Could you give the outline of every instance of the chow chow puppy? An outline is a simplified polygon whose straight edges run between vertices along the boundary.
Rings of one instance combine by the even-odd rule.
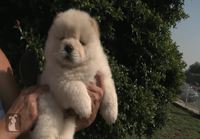
[[[97,23],[90,15],[83,11],[72,9],[59,13],[55,18],[51,27],[48,33],[45,49],[45,55],[46,61],[44,70],[41,76],[40,84],[48,84],[50,88],[50,93],[41,96],[39,102],[39,117],[32,135],[34,139],[73,139],[76,125],[75,120],[75,116],[70,116],[64,117],[64,110],[71,108],[75,111],[78,116],[86,118],[90,116],[92,110],[91,105],[91,99],[87,92],[86,83],[93,81],[95,81],[95,76],[99,71],[103,77],[104,92],[105,91],[103,99],[100,108],[100,113],[107,123],[113,123],[116,121],[118,113],[118,108],[117,97],[114,82],[112,78],[110,67],[109,67],[107,58],[101,46],[99,30]]]

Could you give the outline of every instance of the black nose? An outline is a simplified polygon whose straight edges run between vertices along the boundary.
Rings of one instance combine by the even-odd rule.
[[[71,53],[73,50],[73,49],[72,45],[68,44],[65,44],[64,49],[67,53]]]

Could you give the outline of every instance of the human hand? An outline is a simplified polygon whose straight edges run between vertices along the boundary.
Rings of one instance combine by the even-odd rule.
[[[20,116],[21,125],[20,127],[20,131],[18,132],[8,132],[6,128],[6,121],[5,117],[1,122],[0,125],[3,125],[4,127],[0,129],[2,133],[1,135],[0,133],[0,138],[6,138],[13,139],[17,138],[20,134],[30,129],[36,120],[38,115],[38,104],[37,106],[38,97],[45,92],[48,91],[48,87],[46,86],[41,86],[39,87],[35,86],[33,87],[32,87],[22,90],[20,94],[8,111],[7,114],[7,115],[12,114],[16,114]]]
[[[88,118],[78,118],[76,122],[77,126],[76,131],[78,131],[87,127],[91,125],[94,121],[98,112],[99,106],[100,108],[101,101],[103,97],[103,81],[102,83],[103,79],[103,76],[99,73],[97,73],[96,77],[95,75],[96,81],[96,83],[92,82],[91,81],[88,85],[87,83],[88,94],[90,95],[92,102],[92,113],[90,117]]]

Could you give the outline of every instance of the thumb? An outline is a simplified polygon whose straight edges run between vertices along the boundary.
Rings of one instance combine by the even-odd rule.
[[[102,73],[98,71],[96,75],[95,76],[97,86],[103,89],[104,88],[103,79],[104,78]]]

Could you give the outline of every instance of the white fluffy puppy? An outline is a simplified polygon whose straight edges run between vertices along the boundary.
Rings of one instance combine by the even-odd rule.
[[[91,113],[91,100],[85,84],[91,81],[95,81],[95,76],[98,70],[103,76],[103,81],[105,92],[100,109],[100,113],[107,123],[114,123],[117,118],[118,112],[118,108],[117,97],[113,80],[108,62],[101,45],[97,22],[85,12],[79,10],[71,9],[57,15],[49,31],[45,49],[45,55],[46,61],[44,70],[41,76],[41,84],[48,84],[51,92],[40,97],[39,106],[39,116],[38,121],[32,135],[34,139],[73,139],[76,125],[75,122],[75,117],[70,117],[64,118],[63,113],[64,109],[72,108],[80,117],[89,117]]]

